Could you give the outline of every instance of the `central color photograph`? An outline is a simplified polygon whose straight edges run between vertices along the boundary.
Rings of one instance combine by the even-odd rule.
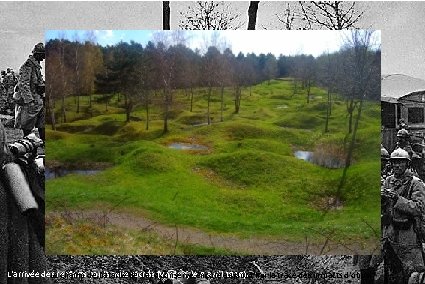
[[[46,122],[46,227],[45,250],[48,255],[380,255],[381,237],[380,155],[381,107],[381,32],[372,30],[318,31],[253,31],[49,30],[45,32]]]

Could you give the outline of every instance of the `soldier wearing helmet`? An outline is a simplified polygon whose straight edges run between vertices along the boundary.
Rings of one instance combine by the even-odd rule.
[[[422,162],[421,155],[415,152],[412,147],[411,138],[409,132],[405,129],[400,129],[397,133],[397,140],[396,149],[400,148],[408,152],[411,161],[410,165],[413,171],[416,176],[419,176],[420,173],[423,172],[422,167]]]
[[[0,84],[0,110],[3,111],[3,108],[5,104],[6,98],[6,90],[4,86],[4,78],[6,74],[4,70],[1,71]]]
[[[405,129],[400,129],[397,133],[397,144],[396,148],[401,148],[403,149],[410,144],[410,137],[409,132]]]
[[[381,145],[381,186],[385,180],[389,175],[391,171],[391,167],[389,166],[389,162],[390,156],[387,150]]]
[[[360,255],[355,259],[354,264],[358,264],[360,270],[361,280],[360,284],[367,283],[374,283],[374,279],[378,268],[381,264],[382,267],[382,255]],[[381,143],[381,186],[383,185],[387,177],[390,173],[390,168],[389,164],[390,156],[388,152]]]
[[[12,70],[11,68],[7,68],[7,71],[5,75],[3,80],[3,84],[5,89],[6,94],[7,110],[10,113],[12,113],[13,105],[13,99],[12,99],[14,87],[16,85],[15,78],[12,72]]]
[[[422,253],[422,235],[418,230],[422,225],[422,218],[425,212],[425,185],[419,178],[415,177],[409,169],[410,157],[406,151],[400,148],[398,148],[391,153],[390,162],[393,170],[393,174],[387,177],[381,190],[382,202],[382,223],[384,266],[389,282],[387,283],[407,283],[409,277],[412,272],[421,270],[425,268]]]
[[[400,119],[399,122],[399,129],[405,129],[407,130],[409,128],[407,123],[406,123],[404,119]]]
[[[18,105],[15,124],[15,128],[21,128],[26,136],[31,133],[34,127],[38,128],[39,135],[42,140],[45,140],[44,133],[44,121],[45,117],[44,112],[43,98],[44,94],[44,81],[41,72],[41,67],[40,62],[45,59],[45,50],[43,42],[35,45],[32,54],[20,68],[19,72],[18,93],[15,92],[14,96],[15,100]]]

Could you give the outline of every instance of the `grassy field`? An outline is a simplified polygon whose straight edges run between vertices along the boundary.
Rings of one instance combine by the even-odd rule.
[[[108,168],[95,175],[70,175],[46,181],[47,212],[80,209],[108,208],[152,219],[164,224],[191,227],[215,234],[231,234],[241,238],[258,238],[281,239],[300,242],[307,236],[315,242],[323,242],[328,234],[337,239],[352,242],[366,242],[379,237],[380,215],[379,175],[380,103],[366,102],[360,123],[353,164],[348,173],[347,183],[343,190],[343,204],[337,209],[329,211],[327,205],[335,196],[342,169],[329,169],[295,158],[293,152],[297,150],[317,151],[322,149],[341,154],[348,123],[344,102],[335,97],[328,133],[324,133],[327,97],[324,90],[312,87],[312,97],[309,104],[303,91],[292,96],[292,81],[274,80],[270,84],[264,83],[243,90],[240,114],[234,114],[231,90],[226,90],[224,120],[220,122],[220,105],[219,94],[215,93],[211,108],[212,125],[192,126],[206,122],[206,93],[198,89],[195,99],[193,113],[189,111],[190,99],[180,91],[175,93],[168,134],[162,135],[162,115],[159,107],[153,108],[149,131],[145,131],[145,112],[141,107],[132,113],[135,121],[125,124],[125,115],[120,102],[115,96],[106,112],[104,103],[95,103],[89,112],[86,98],[82,98],[82,113],[68,112],[68,123],[58,124],[57,131],[47,130],[47,164],[81,169]],[[198,144],[208,146],[207,150],[186,151],[168,148],[174,142]],[[60,236],[60,226],[48,226],[47,249],[54,240],[53,235]],[[75,110],[75,98],[69,98],[67,110]],[[51,246],[50,253],[64,250]],[[200,253],[212,250],[202,249],[190,252]]]

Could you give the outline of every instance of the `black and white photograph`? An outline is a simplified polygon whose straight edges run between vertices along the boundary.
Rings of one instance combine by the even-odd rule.
[[[44,42],[37,42],[27,50],[26,58],[17,69],[13,69],[14,60],[2,62],[2,66],[0,87],[1,93],[0,114],[1,122],[0,126],[1,172],[0,188],[1,212],[0,222],[1,238],[0,278],[2,283],[17,283],[10,280],[23,281],[28,277],[19,273],[34,271],[46,271],[48,266],[44,251],[45,243],[45,186],[44,163],[45,159],[44,114],[45,83],[40,64],[45,58]],[[48,279],[43,276],[43,281]]]
[[[241,273],[257,276],[255,282],[304,283],[421,283],[424,260],[421,230],[423,210],[423,93],[425,40],[422,36],[425,6],[422,2],[303,2],[253,1],[223,2],[155,1],[127,2],[65,2],[1,2],[0,35],[3,45],[0,59],[2,82],[0,107],[4,148],[2,178],[2,215],[1,276],[1,283],[141,283],[142,279],[114,278],[92,272],[125,270],[142,272],[152,270],[209,271],[219,277],[194,277],[198,283],[253,283]],[[114,61],[120,53],[146,51],[146,42],[130,41],[124,36],[106,47],[99,41],[121,30],[208,30],[347,30],[356,29],[380,31],[380,75],[381,95],[381,125],[375,107],[369,108],[378,99],[345,96],[342,87],[349,93],[349,85],[332,86],[323,78],[324,72],[305,73],[299,64],[283,64],[285,59],[302,57],[310,51],[300,45],[282,58],[271,49],[242,51],[239,63],[258,62],[275,57],[278,73],[290,65],[292,69],[268,78],[265,72],[243,78],[251,69],[247,63],[237,75],[241,81],[235,85],[235,75],[224,76],[225,84],[216,79],[220,72],[200,70],[188,78],[203,77],[203,83],[187,82],[183,71],[171,72],[184,65],[180,62],[168,68],[169,81],[163,79],[153,88],[147,75],[155,72],[148,69],[133,70],[133,60]],[[299,252],[261,252],[261,246],[247,242],[250,251],[238,250],[237,244],[219,248],[220,241],[213,238],[206,244],[185,235],[192,227],[209,237],[219,232],[246,240],[253,236],[290,236],[287,241],[300,243]],[[32,278],[24,273],[15,277],[6,272],[48,271],[87,272],[81,279]],[[158,43],[162,41],[163,63],[171,59],[169,48],[186,37],[175,35],[172,41],[156,36],[151,51],[158,51]],[[209,44],[190,45],[185,43],[191,54],[199,50],[197,66],[204,68]],[[27,60],[31,58],[38,71],[25,97]],[[334,169],[315,164],[319,156],[331,152],[339,156],[331,164],[340,164]],[[321,216],[310,215],[315,228],[300,225],[309,212],[299,213],[306,209],[321,212]],[[381,196],[374,190],[378,183],[378,142],[381,146]],[[291,210],[289,201],[279,213],[268,211],[281,200],[298,201]],[[133,256],[119,245],[138,246],[138,253],[164,256]],[[207,190],[206,201],[186,194],[188,189],[201,190]],[[38,56],[46,48],[51,48],[52,67]],[[177,281],[175,274],[160,275],[147,281]],[[44,250],[44,242],[51,253],[37,261],[33,250]],[[229,43],[215,38],[219,59]],[[136,229],[128,222],[135,215],[144,217],[150,222],[138,223]],[[139,200],[131,198],[141,188],[153,191]],[[221,207],[222,219],[204,214]],[[272,217],[255,231],[251,231],[267,213]],[[55,31],[55,38],[48,47],[46,31]],[[239,54],[236,43],[230,46],[235,62]],[[226,217],[239,211],[243,212],[239,221]],[[334,186],[338,179],[347,190],[338,192]],[[167,237],[159,239],[158,232],[165,224]],[[44,202],[50,217],[46,217],[46,233],[44,237]],[[144,56],[136,56],[142,66],[151,60]],[[127,78],[120,68],[137,71]],[[230,190],[219,199],[212,197],[226,188]],[[363,243],[365,239],[378,241],[378,247]],[[328,49],[322,55],[323,60],[337,51]],[[250,46],[263,38],[252,34]],[[267,197],[267,191],[281,194],[279,198]],[[316,61],[320,55],[313,55],[314,66],[327,65]],[[283,46],[291,46],[291,39],[277,43]],[[320,173],[326,170],[332,173],[320,180]],[[192,210],[204,201],[204,209]],[[293,189],[284,198],[283,189]],[[347,160],[351,144],[354,153]],[[118,88],[125,80],[126,90]],[[362,83],[357,90],[367,91]],[[325,227],[317,218],[328,221]],[[314,191],[315,182],[323,184]],[[297,101],[285,100],[286,94]],[[44,175],[47,180],[44,199]],[[91,188],[105,188],[103,193]],[[136,90],[142,86],[150,92]],[[335,141],[342,147],[331,147]],[[134,232],[143,229],[144,236]],[[222,277],[227,270],[229,277]]]

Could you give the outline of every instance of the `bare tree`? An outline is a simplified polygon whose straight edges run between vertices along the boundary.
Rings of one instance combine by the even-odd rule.
[[[348,93],[356,99],[356,107],[357,111],[352,132],[347,134],[349,141],[348,149],[342,176],[336,194],[337,199],[342,199],[342,190],[346,181],[347,172],[350,166],[355,146],[357,131],[362,112],[364,100],[381,87],[376,85],[380,83],[380,72],[377,72],[380,67],[375,62],[379,59],[376,55],[379,51],[372,50],[372,39],[373,31],[367,30],[362,31],[354,29],[351,33],[351,38],[346,39],[346,48],[343,61],[344,68],[340,70],[346,74],[339,78],[338,91],[342,93]]]
[[[65,48],[64,39],[62,38],[60,46],[60,56],[59,63],[61,83],[62,83],[61,88],[62,92],[61,99],[61,112],[62,122],[66,124],[66,116],[65,99],[67,94],[67,90],[68,86],[66,78],[66,72],[67,72],[65,64]]]
[[[233,60],[233,79],[235,88],[234,103],[235,109],[234,113],[238,115],[240,108],[241,104],[242,92],[242,87],[244,82],[245,76],[243,75],[245,75],[244,71],[246,70],[246,65],[245,56],[240,52],[237,57]]]
[[[74,93],[76,97],[76,105],[77,103],[76,109],[76,113],[80,113],[80,106],[81,86],[81,72],[80,74],[81,69],[82,61],[80,49],[81,49],[79,42],[80,42],[79,37],[77,31],[74,35],[74,40],[75,44],[74,51],[74,83]]]
[[[170,1],[164,1],[162,2],[163,6],[163,30],[170,30]]]
[[[89,96],[89,108],[92,109],[92,95],[94,91],[95,83],[94,78],[95,76],[103,66],[103,57],[101,51],[96,44],[97,40],[94,31],[89,30],[84,33],[85,42],[82,56],[85,63],[84,67],[81,71],[82,89],[83,93]]]
[[[327,88],[327,102],[326,117],[325,128],[325,132],[329,132],[329,121],[332,111],[332,96],[331,96],[333,88],[334,83],[332,79],[333,78],[335,73],[333,73],[334,69],[332,65],[331,58],[328,51],[327,55],[326,70],[325,74],[326,78],[325,77]]]
[[[289,30],[295,29],[294,28],[294,22],[297,16],[296,16],[297,14],[293,11],[295,10],[291,7],[290,3],[286,3],[286,8],[284,12],[283,16],[278,16],[280,15],[276,14],[277,17],[280,22],[284,23],[284,29]]]
[[[356,2],[352,1],[299,1],[297,2],[287,3],[283,15],[276,14],[278,20],[284,24],[284,28],[288,30],[308,30],[323,29],[334,30],[353,29],[358,28],[357,25],[358,22],[364,14],[364,11],[357,10]]]
[[[357,2],[345,1],[317,1],[319,2],[311,1],[299,1],[302,17],[305,24],[304,29],[322,29],[335,30],[352,29],[356,28],[356,24],[363,15],[364,11],[357,11],[355,6]]]
[[[187,79],[189,84],[190,90],[190,112],[193,112],[194,88],[194,87],[198,86],[200,78],[200,65],[199,60],[200,62],[199,50],[190,55],[189,62],[190,67],[188,70],[187,75]]]
[[[174,59],[175,57],[169,49],[170,43],[170,34],[165,32],[156,32],[153,37],[156,44],[155,59],[160,81],[161,81],[161,86],[163,90],[164,106],[163,129],[163,133],[168,133],[168,122],[172,100],[172,91],[173,75],[175,66],[174,63],[175,63]]]
[[[263,71],[266,76],[268,83],[269,86],[270,84],[270,80],[275,78],[277,74],[277,61],[274,55],[270,53],[269,52],[266,56],[266,59],[264,69]]]
[[[316,70],[316,66],[314,58],[311,56],[306,56],[304,62],[303,71],[302,84],[305,89],[306,86],[307,90],[307,103],[311,102],[310,101],[311,89],[314,79],[316,73],[315,68]]]
[[[257,13],[258,9],[259,1],[250,1],[250,3],[248,11],[248,16],[249,20],[248,25],[248,30],[255,30],[256,25]]]
[[[134,74],[135,78],[134,90],[133,92],[134,104],[133,108],[135,108],[141,104],[145,109],[146,114],[146,118],[145,129],[149,131],[150,113],[150,100],[151,100],[150,96],[151,90],[149,90],[149,72],[148,74],[149,66],[144,62],[143,56],[138,60],[137,67]]]
[[[208,89],[207,104],[207,122],[209,126],[211,124],[210,109],[211,99],[213,87],[217,86],[219,80],[220,68],[220,53],[218,49],[214,46],[210,46],[207,52],[203,58],[203,65],[204,81]]]
[[[299,82],[303,91],[307,86],[307,103],[309,103],[310,91],[311,84],[314,76],[314,59],[311,55],[309,56],[304,54],[300,54],[295,57],[291,67],[294,80],[293,97],[297,92]]]
[[[238,29],[243,25],[239,21],[239,15],[232,12],[230,6],[223,1],[219,2],[210,1],[206,2],[198,1],[189,6],[187,11],[180,13],[183,18],[180,22],[179,27],[186,30],[217,30]]]
[[[55,45],[50,41],[46,46],[46,76],[49,78],[46,82],[46,111],[47,119],[49,119],[51,124],[52,130],[56,130],[55,102],[56,98],[60,98],[61,93],[63,93],[62,87],[63,87],[62,83],[61,72],[57,72],[61,67],[61,54],[60,49],[58,46],[59,41],[55,41]]]
[[[224,87],[227,85],[231,85],[232,83],[232,79],[231,79],[233,71],[233,67],[231,63],[234,57],[230,48],[230,46],[223,51],[223,53],[220,57],[219,70],[218,74],[220,89],[220,99],[221,103],[220,108],[220,121],[223,122],[224,120],[223,116],[224,108]]]

